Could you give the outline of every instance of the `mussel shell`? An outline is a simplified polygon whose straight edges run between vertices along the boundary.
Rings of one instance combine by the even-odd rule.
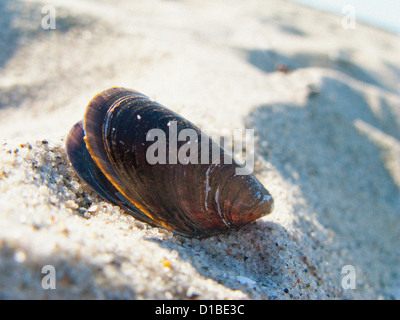
[[[71,130],[68,136],[66,146],[68,157],[76,173],[104,199],[121,206],[136,218],[155,226],[161,226],[180,234],[191,236],[203,237],[219,233],[251,222],[271,212],[273,208],[273,199],[261,183],[252,175],[236,175],[236,169],[241,166],[232,159],[230,165],[224,150],[210,138],[208,145],[209,151],[209,163],[182,163],[174,161],[172,154],[167,152],[167,164],[150,164],[146,158],[146,151],[155,141],[147,141],[146,137],[151,129],[160,128],[166,135],[167,150],[178,151],[187,141],[178,141],[173,144],[169,143],[169,125],[176,122],[177,132],[189,128],[195,130],[197,135],[199,156],[202,139],[209,139],[200,129],[179,115],[136,91],[124,88],[114,87],[99,93],[89,102],[82,122],[77,123]],[[216,148],[220,149],[219,162],[212,158],[212,152]]]

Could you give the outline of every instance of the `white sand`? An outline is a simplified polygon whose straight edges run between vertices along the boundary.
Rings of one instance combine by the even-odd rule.
[[[400,42],[399,37],[358,23],[355,30],[343,30],[340,16],[323,13],[281,0],[221,1],[82,1],[5,1],[0,2],[0,205],[0,298],[46,299],[50,298],[243,299],[400,299],[399,265],[400,261]],[[66,158],[63,140],[72,125],[82,117],[86,104],[95,93],[110,86],[124,86],[136,89],[183,115],[202,128],[254,128],[256,137],[255,151],[257,162],[255,174],[276,199],[274,213],[236,232],[200,240],[177,237],[166,231],[136,221],[121,210],[102,201],[75,175]],[[42,30],[43,5],[55,5],[57,12],[57,30]],[[43,266],[49,264],[56,268],[56,290],[44,290],[41,285]],[[355,266],[356,286],[355,290],[342,288],[342,268],[345,264]],[[281,64],[289,67],[290,73],[276,71]]]

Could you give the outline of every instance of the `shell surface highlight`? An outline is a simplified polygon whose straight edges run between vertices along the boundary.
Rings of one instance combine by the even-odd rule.
[[[182,235],[204,237],[220,233],[251,222],[273,211],[273,198],[260,182],[252,174],[236,175],[236,168],[243,168],[228,156],[220,146],[213,141],[197,127],[179,115],[136,91],[117,87],[113,87],[97,94],[88,104],[83,121],[78,122],[69,132],[66,143],[67,156],[75,172],[83,180],[104,199],[123,208],[137,219],[155,226],[161,226]],[[160,148],[154,153],[159,161],[149,161],[149,152],[158,142],[157,147],[163,142],[167,151],[163,159]],[[189,148],[190,133],[197,143],[195,147]],[[177,154],[187,156],[187,162],[177,161]],[[153,136],[154,129],[162,131],[165,135]],[[199,159],[205,145],[206,147],[206,158]],[[191,153],[198,155],[197,159],[190,157]],[[216,148],[218,157],[214,157]]]

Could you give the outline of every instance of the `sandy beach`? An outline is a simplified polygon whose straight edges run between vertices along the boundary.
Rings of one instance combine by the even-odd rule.
[[[42,1],[0,0],[0,299],[400,299],[400,36],[357,22],[355,29],[342,27],[342,17],[283,0],[216,1],[174,0],[131,1],[125,0],[50,0]],[[87,104],[96,93],[111,86],[121,86],[138,90],[205,129],[254,129],[255,144],[245,150],[255,156],[255,175],[276,200],[273,213],[236,231],[199,240],[178,236],[161,228],[155,228],[136,220],[121,209],[104,201],[76,176],[66,157],[65,141],[70,128],[82,118]],[[50,265],[56,270],[55,289],[43,288],[43,267]],[[43,29],[43,6],[55,8],[55,29]]]

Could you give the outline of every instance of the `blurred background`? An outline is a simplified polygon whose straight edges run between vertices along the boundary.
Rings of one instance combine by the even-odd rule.
[[[300,3],[314,8],[328,11],[339,15],[344,13],[343,11],[346,7],[351,6],[356,10],[357,19],[361,22],[370,24],[384,29],[394,33],[400,34],[400,23],[398,17],[400,10],[400,2],[393,0],[385,0],[381,1],[373,0],[302,0],[291,0],[294,2]]]
[[[333,7],[332,1],[318,1],[319,7],[337,11],[337,16],[303,8],[288,1],[251,1],[245,4],[235,1],[219,1],[215,2],[152,0],[145,3],[138,1],[78,1],[0,0],[1,23],[0,38],[0,136],[7,137],[60,136],[80,117],[87,103],[96,92],[113,85],[133,87],[182,111],[197,108],[193,121],[217,118],[226,122],[229,128],[231,118],[238,126],[246,113],[245,109],[288,95],[300,95],[301,80],[295,89],[279,93],[287,85],[285,76],[279,81],[270,81],[285,70],[299,70],[311,77],[314,69],[336,70],[353,78],[380,87],[385,86],[390,92],[398,91],[399,69],[398,57],[395,53],[399,42],[394,36],[358,25],[355,30],[342,28],[343,15],[338,1]],[[395,11],[396,1],[379,1],[371,10],[373,1],[354,2],[356,19],[372,21],[386,17],[388,22]],[[56,29],[44,29],[41,22],[48,23],[47,5],[54,8]],[[225,120],[225,107],[235,111]],[[316,6],[316,1],[307,1],[311,5]],[[245,102],[254,97],[253,103]]]

